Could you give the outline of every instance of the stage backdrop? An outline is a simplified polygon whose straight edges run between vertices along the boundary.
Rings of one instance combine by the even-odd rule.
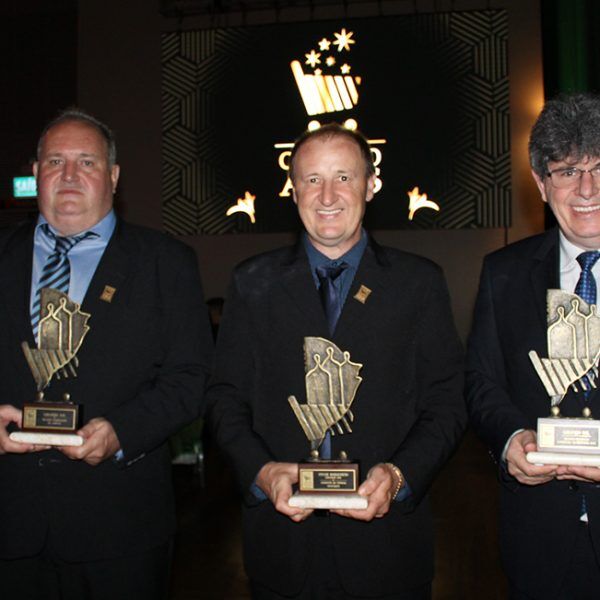
[[[289,153],[293,141],[304,129],[333,121],[357,127],[369,138],[378,172],[377,193],[367,209],[366,224],[371,229],[508,227],[510,223],[509,91],[507,67],[507,13],[503,9],[360,19],[353,19],[165,33],[162,38],[162,132],[163,154],[162,192],[165,229],[179,235],[290,231],[299,228],[287,173]]]

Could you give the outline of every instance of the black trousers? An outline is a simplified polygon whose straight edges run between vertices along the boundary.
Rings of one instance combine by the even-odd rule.
[[[50,550],[46,549],[36,556],[12,560],[0,560],[0,597],[24,600],[166,600],[168,593],[170,571],[171,543],[169,542],[158,547],[133,555],[110,559],[86,562],[67,562],[55,557]]]
[[[560,559],[569,562],[564,580],[559,584],[555,595],[540,597],[528,595],[521,591],[514,585],[510,585],[510,600],[597,600],[600,596],[600,566],[597,560],[588,526],[584,523],[579,523],[579,530],[575,546],[571,554]]]
[[[329,519],[329,515],[324,511],[320,511],[308,518],[318,518],[321,522],[320,537],[315,550],[307,579],[303,588],[299,594],[290,596],[282,595],[275,592],[268,587],[250,579],[251,592],[253,600],[431,600],[432,588],[430,583],[415,589],[411,589],[400,591],[391,595],[362,597],[348,594],[344,589],[344,582],[340,580],[334,556]]]

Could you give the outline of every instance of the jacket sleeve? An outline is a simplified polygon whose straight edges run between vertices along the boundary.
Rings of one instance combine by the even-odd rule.
[[[426,493],[436,475],[458,445],[466,425],[466,412],[463,394],[463,351],[454,325],[448,292],[441,270],[436,268],[423,294],[417,330],[415,389],[417,396],[416,417],[415,422],[395,454],[390,460],[401,469],[412,492],[403,503],[403,510],[412,510]]]
[[[155,365],[148,365],[149,378],[134,397],[109,411],[105,416],[112,424],[120,441],[125,464],[132,462],[164,442],[168,437],[202,413],[205,387],[211,369],[213,342],[196,259],[193,249],[164,237],[164,242],[156,251],[155,263],[152,268],[156,277],[159,297],[155,300],[159,308],[160,358]]]
[[[259,499],[250,491],[259,469],[273,458],[261,438],[254,432],[253,421],[252,400],[256,378],[255,370],[257,366],[254,324],[234,274],[233,280],[229,290],[222,320],[220,326],[214,373],[209,386],[208,401],[209,419],[219,445],[226,453],[232,464],[243,495],[249,504],[257,503]]]
[[[491,261],[486,258],[482,271],[479,290],[475,307],[473,324],[467,347],[466,392],[467,403],[472,426],[488,446],[495,461],[500,463],[502,452],[508,439],[516,430],[528,428],[528,419],[511,400],[505,367],[506,362],[501,343],[497,320],[497,312],[503,306],[501,290],[495,289],[506,275],[494,277]]]

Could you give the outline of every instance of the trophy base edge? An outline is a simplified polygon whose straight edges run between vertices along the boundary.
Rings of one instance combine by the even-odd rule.
[[[530,452],[526,454],[527,462],[538,465],[564,465],[591,466],[600,467],[600,455],[580,454],[576,453],[554,452],[547,452]]]
[[[302,493],[296,492],[290,499],[288,503],[293,507],[313,509],[366,509],[368,505],[368,499],[356,493]]]
[[[40,433],[17,431],[10,434],[10,439],[16,442],[41,445],[60,446],[81,446],[83,443],[83,439],[80,435],[70,434],[46,433]]]

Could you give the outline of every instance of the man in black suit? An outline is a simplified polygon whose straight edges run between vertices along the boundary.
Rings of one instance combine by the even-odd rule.
[[[245,564],[255,598],[430,598],[433,573],[433,528],[427,492],[435,476],[457,444],[464,427],[465,414],[461,388],[461,348],[454,328],[446,287],[440,268],[429,261],[394,249],[381,247],[361,228],[366,205],[373,197],[375,174],[368,142],[359,134],[332,123],[300,137],[290,158],[294,197],[305,230],[296,246],[273,251],[245,261],[235,269],[220,329],[215,375],[209,390],[209,404],[218,441],[232,460],[244,497],[244,536]],[[308,456],[309,444],[286,398],[293,393],[303,402],[304,378],[303,340],[307,335],[330,339],[355,362],[362,363],[361,382],[352,406],[352,434],[331,436],[331,456],[337,456],[341,450],[360,461],[363,479],[358,492],[368,500],[367,509],[339,509],[323,514],[288,504],[298,477],[298,461]],[[317,272],[342,266],[334,283],[341,310],[337,323],[329,324],[319,297]]]
[[[169,455],[165,442],[168,436],[199,415],[210,363],[212,342],[195,256],[191,249],[161,233],[125,223],[114,216],[112,205],[119,174],[113,135],[105,125],[83,112],[70,110],[51,122],[41,134],[34,172],[37,178],[40,215],[36,224],[27,224],[2,232],[0,239],[0,322],[2,329],[0,348],[0,516],[0,578],[3,596],[45,600],[126,598],[143,600],[166,598],[171,540],[175,526]],[[83,408],[82,446],[46,448],[9,439],[7,426],[20,423],[22,404],[35,400],[36,386],[20,345],[37,346],[31,323],[37,321],[36,292],[44,281],[56,288],[67,281],[69,297],[90,314],[88,331],[77,354],[76,377],[54,377],[45,392],[45,400],[60,400],[65,392]],[[59,281],[56,268],[60,244],[68,244],[68,277]]]
[[[548,203],[558,222],[558,228],[510,245],[485,258],[468,351],[467,386],[468,402],[472,424],[488,445],[500,468],[500,539],[502,558],[511,588],[511,598],[557,598],[566,599],[597,598],[600,587],[599,559],[600,543],[600,469],[592,467],[529,464],[526,453],[536,450],[536,418],[549,416],[550,400],[527,354],[534,349],[539,356],[547,356],[546,291],[558,287],[573,293],[582,277],[581,254],[595,258],[600,245],[600,98],[592,95],[570,95],[547,102],[532,130],[529,147],[532,172],[544,202]],[[596,413],[597,391],[575,393],[570,391],[559,407],[564,416],[580,417],[586,404]],[[599,264],[592,269],[594,288],[600,274]]]

